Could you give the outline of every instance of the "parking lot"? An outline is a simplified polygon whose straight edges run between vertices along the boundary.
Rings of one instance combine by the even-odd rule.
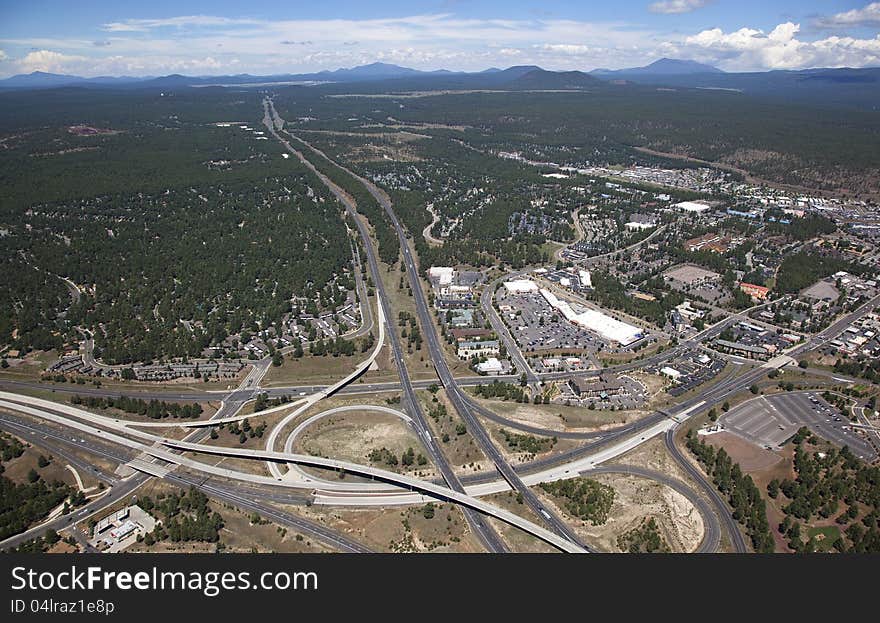
[[[857,457],[870,461],[876,458],[875,450],[860,434],[848,427],[849,421],[834,407],[825,402],[817,392],[798,392],[781,394],[754,399],[736,407],[719,420],[725,429],[764,448],[778,449],[797,432],[801,426],[806,426],[817,435],[841,447],[847,445]]]
[[[510,329],[511,334],[525,353],[560,349],[587,350],[592,352],[616,350],[599,337],[566,321],[549,305],[540,293],[510,294],[500,289],[496,296],[496,304],[502,317]]]
[[[725,361],[719,357],[696,351],[688,351],[675,359],[660,366],[648,367],[649,371],[663,374],[660,369],[671,368],[679,374],[675,379],[675,384],[666,391],[671,395],[679,396],[707,382],[719,374],[726,366]]]
[[[748,358],[765,360],[786,349],[800,341],[800,336],[785,333],[780,334],[772,329],[749,322],[739,322],[725,331],[713,343],[713,347],[721,351]]]
[[[582,406],[600,410],[630,410],[642,408],[647,401],[647,389],[642,382],[628,375],[575,378],[558,384],[560,392],[553,400],[553,404],[563,404],[569,406]]]

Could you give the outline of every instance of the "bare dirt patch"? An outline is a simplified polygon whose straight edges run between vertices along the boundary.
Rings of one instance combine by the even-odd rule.
[[[453,505],[434,502],[434,516],[426,519],[423,505],[406,508],[375,509],[371,508],[333,508],[317,506],[307,507],[293,507],[288,509],[325,524],[367,544],[370,548],[380,552],[445,552],[458,553],[481,552],[482,548],[473,536],[461,510]]]
[[[716,447],[723,447],[732,460],[740,465],[742,470],[749,473],[772,470],[783,462],[783,458],[776,453],[760,447],[734,434],[727,432],[720,432],[705,437],[706,442]]]
[[[615,497],[607,521],[598,527],[572,517],[566,512],[560,500],[547,494],[539,489],[535,489],[538,495],[554,507],[586,541],[604,551],[620,552],[617,542],[619,536],[639,526],[645,517],[654,517],[661,535],[674,552],[692,552],[699,546],[704,534],[703,519],[696,507],[684,496],[667,486],[649,479],[622,474],[600,474],[590,477],[615,489]]]
[[[416,453],[426,454],[414,432],[401,420],[389,414],[368,411],[342,413],[319,420],[306,429],[294,443],[294,448],[298,452],[351,461],[357,463],[366,464],[370,463],[369,455],[372,451],[387,448],[398,460],[408,448],[413,448]],[[390,466],[383,463],[374,463],[385,469],[395,469],[402,466]]]
[[[67,127],[68,133],[78,136],[110,135],[114,135],[121,132],[107,128],[99,128],[87,125],[75,125]]]

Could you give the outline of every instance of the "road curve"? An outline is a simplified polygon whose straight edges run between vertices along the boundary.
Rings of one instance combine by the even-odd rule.
[[[720,546],[721,529],[717,515],[697,492],[681,481],[655,470],[640,467],[621,464],[610,465],[598,467],[581,475],[588,476],[598,474],[621,474],[637,476],[656,481],[671,488],[687,498],[695,507],[702,516],[704,525],[704,536],[694,553],[708,553],[717,552]]]
[[[708,482],[706,475],[695,467],[681,452],[674,440],[676,428],[670,428],[664,436],[664,442],[667,450],[676,462],[700,487],[703,491],[712,501],[730,539],[733,549],[738,553],[747,553],[749,550],[737,523],[733,518],[726,503],[712,483]]]

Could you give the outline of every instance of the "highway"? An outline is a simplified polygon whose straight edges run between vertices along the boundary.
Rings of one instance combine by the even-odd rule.
[[[574,544],[581,545],[574,531],[549,509],[542,504],[535,493],[525,485],[491,440],[488,433],[473,413],[468,399],[457,384],[445,360],[444,352],[432,320],[417,268],[403,228],[397,218],[389,198],[372,183],[330,160],[327,156],[304,141],[287,132],[310,149],[345,171],[359,181],[385,210],[396,232],[399,241],[403,263],[412,292],[417,314],[434,367],[450,401],[483,452],[514,490],[521,494],[526,504],[556,533]],[[405,390],[419,412],[418,400],[410,387]]]
[[[599,467],[581,474],[587,476],[599,474],[621,474],[637,476],[656,481],[673,489],[688,499],[698,511],[703,519],[704,529],[703,539],[694,553],[713,553],[719,551],[721,536],[721,528],[716,514],[698,493],[680,481],[658,471],[640,467],[619,464]]]
[[[399,338],[395,330],[389,326],[388,335],[393,358],[398,369],[403,396],[402,405],[413,418],[415,426],[427,452],[446,483],[453,490],[460,494],[464,494],[464,487],[443,453],[439,448],[428,424],[415,391],[406,366]],[[272,135],[279,141],[305,165],[310,168],[342,203],[356,225],[363,241],[369,269],[373,276],[380,307],[392,311],[368,228],[359,214],[352,198],[326,176],[320,173],[301,153],[296,150],[276,132],[276,127],[284,124],[270,100],[266,99],[264,103],[265,116],[264,123]],[[485,548],[493,552],[506,552],[507,548],[495,529],[470,508],[463,508],[467,521]],[[291,137],[301,142],[301,140],[287,133]],[[312,148],[303,142],[310,149]]]
[[[740,374],[723,380],[702,394],[679,405],[675,414],[665,413],[660,415],[676,417],[680,421],[684,421],[689,413],[693,414],[699,408],[707,409],[711,404],[716,404],[761,378],[766,372],[766,368],[760,367],[749,370],[741,370]],[[604,444],[604,440],[570,452],[565,456],[557,456],[543,462],[549,466],[569,459],[569,463],[555,468],[550,467],[528,478],[529,483],[538,482],[543,478],[552,477],[556,478],[569,477],[573,474],[572,469],[587,469],[596,463],[595,458],[585,461],[582,455],[587,452],[593,451],[596,447]],[[696,478],[720,510],[719,515],[725,523],[735,548],[739,551],[746,551],[741,535],[730,517],[726,505],[711,485],[705,482],[705,477],[688,462],[673,446],[672,454],[687,472]],[[613,452],[605,452],[603,460],[608,461],[636,446],[654,434],[668,431],[676,421],[662,422],[660,418],[654,418],[659,422],[640,435],[626,439]],[[518,468],[533,473],[536,466],[542,462],[538,461]],[[667,443],[671,443],[671,436],[667,433]],[[505,488],[492,485],[497,491]],[[578,463],[577,455],[581,455]]]
[[[497,518],[529,533],[565,552],[582,553],[585,549],[516,514],[467,494],[424,480],[346,461],[315,456],[237,447],[214,446],[160,437],[137,429],[129,423],[41,399],[4,394],[0,398],[0,407],[58,424],[83,434],[98,435],[108,443],[121,445],[160,460],[208,474],[251,484],[310,490],[311,486],[297,482],[238,471],[194,460],[168,450],[173,449],[211,455],[299,464],[349,473],[384,482],[413,491],[420,491],[439,499],[451,501],[463,506]],[[335,486],[344,489],[353,486],[340,482]],[[163,478],[169,471],[163,470]]]
[[[742,533],[737,523],[728,509],[728,505],[714,485],[708,481],[705,473],[693,465],[683,454],[675,442],[675,436],[676,428],[670,428],[664,436],[664,443],[667,450],[677,463],[697,484],[705,495],[712,501],[716,509],[724,509],[717,513],[723,523],[735,553],[745,553],[749,551]]]
[[[211,497],[228,503],[244,511],[257,513],[283,526],[293,529],[339,551],[354,553],[368,553],[372,551],[366,546],[334,531],[319,523],[308,520],[266,504],[268,499],[285,504],[305,504],[311,496],[292,493],[281,495],[262,489],[255,489],[224,482],[216,483],[202,476],[179,472],[170,472],[162,478],[187,489],[192,485]],[[90,438],[83,442],[65,435],[53,427],[17,416],[3,413],[0,417],[0,427],[34,444],[51,450],[55,455],[64,457],[71,463],[69,448],[85,449],[90,453],[114,462],[124,463],[131,459],[130,453],[119,447],[96,442]],[[138,480],[147,475],[139,473],[124,480],[114,477],[109,481],[110,487],[105,497],[95,501],[93,510],[87,505],[67,516],[12,537],[0,543],[0,549],[14,547],[26,540],[42,535],[49,528],[60,529],[70,527],[71,519],[76,518],[77,523],[97,514],[104,508],[123,499],[137,487],[126,486],[129,480]]]
[[[238,494],[239,488],[257,486],[268,492],[272,486],[295,487],[297,482],[279,482],[278,462],[305,464],[346,470],[460,503],[468,521],[481,543],[491,551],[506,551],[505,544],[480,513],[490,514],[523,528],[523,518],[500,517],[499,510],[473,497],[511,488],[521,493],[526,504],[551,528],[549,532],[531,524],[524,528],[567,551],[583,551],[573,530],[542,504],[529,485],[592,471],[613,469],[599,466],[633,449],[648,439],[661,434],[672,457],[695,480],[714,505],[736,551],[747,551],[746,543],[722,496],[675,444],[675,432],[684,421],[738,393],[764,377],[771,367],[785,359],[749,369],[745,368],[670,409],[658,411],[632,424],[606,431],[558,431],[521,424],[498,415],[472,400],[460,387],[486,381],[485,377],[454,378],[447,364],[422,288],[416,261],[388,196],[367,180],[336,163],[297,136],[285,133],[365,186],[388,215],[399,239],[402,258],[429,353],[445,392],[484,454],[492,461],[503,480],[492,480],[492,473],[458,478],[433,436],[415,390],[429,386],[433,381],[411,381],[398,335],[390,326],[387,332],[392,355],[399,372],[400,382],[347,385],[356,375],[333,385],[260,389],[260,383],[270,364],[269,358],[256,362],[238,388],[230,392],[200,392],[195,390],[134,392],[77,386],[63,387],[25,381],[2,380],[0,386],[12,389],[39,389],[86,395],[131,395],[169,400],[223,400],[212,422],[235,420],[237,411],[260,390],[275,395],[305,392],[304,405],[285,418],[285,424],[321,398],[336,391],[353,394],[401,390],[403,408],[412,416],[411,422],[447,486],[423,481],[409,482],[408,478],[355,464],[289,453],[290,436],[283,452],[274,451],[274,442],[284,425],[275,428],[265,451],[251,451],[202,445],[208,430],[196,430],[181,441],[161,438],[125,427],[124,434],[160,444],[171,450],[150,446],[113,434],[115,442],[143,453],[159,461],[241,480],[231,489],[210,485],[228,500],[239,497],[252,507],[260,503]],[[509,464],[492,441],[477,415],[511,428],[545,436],[585,440],[590,443],[569,451],[514,467]],[[309,167],[341,202],[357,226],[366,250],[368,267],[375,280],[378,303],[380,334],[385,328],[384,310],[391,310],[368,229],[353,200],[275,131],[283,124],[269,99],[264,102],[265,122],[272,135]],[[223,469],[210,470],[207,466],[176,454],[174,450],[266,459],[275,478],[258,477]],[[629,370],[668,360],[689,348],[695,348],[744,316],[745,312],[731,315],[668,351],[605,370],[583,373],[579,376]],[[536,374],[528,365],[518,347],[501,323],[491,303],[492,288],[486,287],[482,302],[492,323],[515,362],[536,389],[541,381],[571,377],[571,373]],[[71,514],[53,521],[77,523],[128,495],[150,477],[140,472],[126,480],[114,482],[109,493]],[[848,324],[877,308],[880,295],[785,353],[793,357],[821,346],[839,334]],[[20,434],[29,433],[23,421],[11,422],[4,414],[0,421],[6,427],[19,427]],[[91,442],[85,449],[100,456],[111,444]],[[392,491],[378,492],[371,501],[378,502],[401,494]],[[59,455],[82,467],[82,461],[59,446]],[[170,480],[190,478],[177,469],[161,476]],[[333,546],[356,552],[358,544],[335,542]],[[83,447],[73,436],[68,442],[56,437],[57,443]],[[34,530],[45,531],[46,525],[12,538],[23,540]],[[323,535],[323,543],[339,537],[332,532]],[[66,406],[56,404],[50,409],[68,413]],[[341,495],[346,487],[335,486]],[[369,361],[382,346],[382,339]],[[95,474],[108,480],[112,475]],[[92,353],[87,345],[85,358]],[[519,378],[512,374],[504,380]]]

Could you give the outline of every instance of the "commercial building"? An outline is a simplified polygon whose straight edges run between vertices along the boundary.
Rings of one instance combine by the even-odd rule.
[[[686,201],[673,204],[672,207],[690,213],[702,213],[708,211],[711,207],[705,203],[693,201]]]
[[[546,289],[540,289],[541,293],[549,305],[561,313],[570,322],[598,334],[608,340],[625,346],[633,343],[643,338],[643,329],[618,320],[598,311],[590,309],[576,314],[568,302],[558,299],[553,293]]]
[[[657,226],[657,222],[654,216],[649,214],[637,214],[632,215],[624,227],[628,230],[639,231],[652,228]]]
[[[604,399],[609,396],[618,395],[624,392],[625,386],[620,379],[615,377],[607,380],[600,378],[591,377],[587,378],[573,378],[568,381],[568,384],[573,393],[580,398],[599,398]]]
[[[474,325],[474,311],[471,309],[459,309],[452,312],[451,325],[454,327],[468,327]]]
[[[674,309],[686,320],[692,322],[697,319],[702,318],[705,314],[705,312],[692,307],[690,301],[686,301],[678,306]]]
[[[428,273],[430,280],[435,281],[440,285],[450,285],[453,280],[455,272],[454,268],[450,267],[430,267]]]
[[[578,274],[580,283],[583,288],[592,288],[591,276],[590,271],[585,269],[578,270]]]
[[[706,251],[722,254],[727,252],[731,246],[731,239],[720,235],[716,233],[708,233],[701,236],[687,240],[684,244],[685,250],[689,252]]]
[[[752,297],[753,300],[761,301],[766,299],[769,293],[769,288],[753,284],[741,282],[739,285],[740,290]]]
[[[477,364],[476,368],[478,372],[485,374],[500,374],[503,370],[503,365],[500,360],[494,357],[490,357],[484,362]]]
[[[499,342],[496,340],[487,340],[483,341],[463,341],[458,343],[457,348],[457,354],[459,358],[467,359],[473,356],[478,356],[495,355],[499,354],[500,350]]]
[[[450,332],[454,339],[458,341],[466,340],[470,339],[475,341],[474,338],[480,339],[489,337],[493,335],[493,331],[489,329],[475,328],[453,328]]]
[[[539,288],[536,282],[528,279],[520,279],[518,280],[504,282],[505,289],[511,294],[524,294],[537,292]]]
[[[739,342],[735,342],[719,339],[714,342],[714,346],[720,350],[727,352],[744,356],[750,358],[763,358],[770,354],[770,349],[765,346],[752,345]]]
[[[660,373],[665,376],[669,378],[673,381],[678,381],[682,375],[680,371],[668,366],[661,368]]]

